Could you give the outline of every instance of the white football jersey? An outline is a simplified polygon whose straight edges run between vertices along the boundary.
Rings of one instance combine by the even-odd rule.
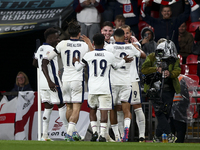
[[[115,40],[113,36],[110,37],[110,42],[109,43],[105,41],[104,42],[104,49],[107,45],[111,44],[114,44],[115,42]]]
[[[48,85],[48,83],[45,76],[44,75],[42,69],[42,60],[44,59],[48,59],[47,55],[52,51],[54,50],[54,48],[48,44],[46,43],[44,43],[44,44],[40,46],[35,54],[35,59],[39,60],[38,61],[38,63],[40,74],[40,80],[39,78],[40,89],[50,89]],[[51,60],[50,60],[49,64],[47,66],[50,78],[52,81],[53,82],[57,85],[61,87],[61,84],[60,79],[58,73],[59,70],[58,65],[57,57],[55,57]]]
[[[79,81],[83,81],[83,69],[79,72],[76,70],[72,62],[73,61],[73,57],[79,57],[80,59],[80,61],[85,54],[85,53],[89,51],[88,45],[84,42],[83,41],[70,39],[71,40],[64,40],[59,43],[58,44],[56,47],[57,52],[61,54],[61,57],[64,68],[64,71],[62,77],[62,81],[73,81],[77,80]]]
[[[106,50],[112,52],[114,55],[117,63],[121,61],[122,60],[124,56],[129,55],[129,57],[134,57],[134,60],[132,61],[135,61],[135,56],[140,58],[141,52],[136,49],[132,44],[127,44],[119,42],[114,43],[116,44],[110,44],[105,47]],[[111,70],[111,84],[114,85],[131,85],[131,79],[132,74],[130,74],[130,67],[134,67],[130,64],[132,63],[125,63],[122,67],[116,70],[112,69]]]
[[[86,53],[82,60],[83,62],[86,61],[89,67],[89,79],[88,84],[89,90],[89,94],[110,94],[111,87],[110,80],[110,73],[111,65],[115,67],[116,65],[114,55],[110,52],[109,52],[104,49],[101,49],[97,50],[96,48],[96,50]]]
[[[134,58],[134,59],[131,63],[131,71],[130,69],[131,77],[131,82],[133,82],[140,81],[139,74],[138,76],[139,62],[139,58],[135,57]]]

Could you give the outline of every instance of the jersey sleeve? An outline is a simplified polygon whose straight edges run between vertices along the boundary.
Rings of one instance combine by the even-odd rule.
[[[114,49],[113,50],[113,45],[111,44],[109,44],[107,45],[103,48],[107,50],[105,51],[108,51],[112,53],[113,53]]]
[[[60,52],[61,54],[61,50],[62,48],[63,42],[61,42],[63,41],[59,42],[54,50],[55,52],[59,54]]]
[[[118,63],[117,64],[114,56],[113,53],[110,57],[111,61],[112,60],[111,64],[114,70],[115,69],[116,70],[123,66],[125,64],[125,60],[123,59]]]

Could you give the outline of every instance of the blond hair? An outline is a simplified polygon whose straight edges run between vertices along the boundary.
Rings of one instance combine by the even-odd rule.
[[[131,29],[129,25],[123,25],[119,28],[124,29],[128,28],[131,33]]]
[[[19,71],[16,77],[16,85],[20,86],[19,85],[17,78],[21,73],[24,77],[25,79],[25,81],[24,85],[25,85],[29,84],[29,80],[27,76],[24,72],[20,71]]]

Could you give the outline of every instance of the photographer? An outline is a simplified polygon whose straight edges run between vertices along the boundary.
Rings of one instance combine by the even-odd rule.
[[[170,125],[169,125],[168,121],[171,108],[172,105],[175,92],[180,94],[180,84],[178,78],[179,75],[181,71],[179,58],[177,57],[177,53],[176,48],[173,42],[169,40],[164,40],[163,42],[159,43],[154,53],[149,54],[146,59],[142,66],[142,70],[141,68],[142,73],[146,75],[144,90],[147,94],[148,99],[152,101],[155,112],[156,118],[157,116],[158,124],[156,130],[156,134],[153,138],[153,142],[160,142],[159,138],[160,139],[163,133],[167,134],[168,136],[168,142],[173,143],[171,142],[175,142],[177,138],[171,133]]]

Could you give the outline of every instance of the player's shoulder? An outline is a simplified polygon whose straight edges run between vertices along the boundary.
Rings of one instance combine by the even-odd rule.
[[[61,47],[59,46],[67,45],[68,40],[63,40],[59,42],[56,47]]]
[[[112,52],[113,50],[114,44],[108,44],[103,48],[107,51]]]
[[[54,49],[55,48],[50,45],[45,44],[47,45],[42,45],[39,47],[37,52],[39,53],[47,51],[50,51]]]
[[[107,49],[106,49],[102,52],[106,54],[104,55],[113,56],[114,56],[113,52]]]

